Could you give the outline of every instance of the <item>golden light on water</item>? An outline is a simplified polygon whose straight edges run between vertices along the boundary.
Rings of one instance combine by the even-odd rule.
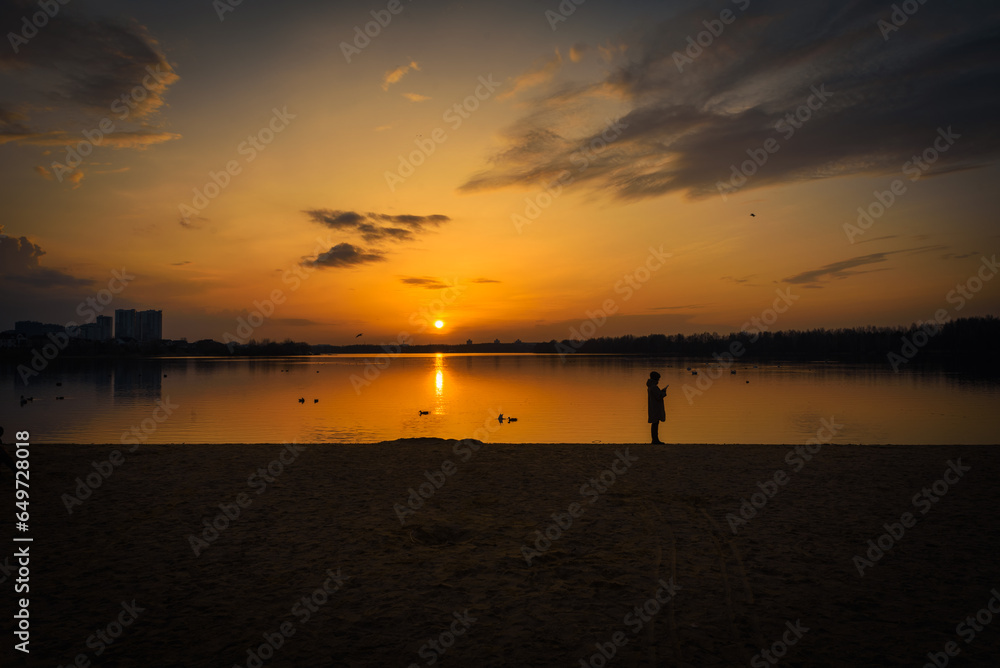
[[[444,359],[442,353],[437,353],[434,361],[436,373],[435,374],[435,391],[436,397],[439,401],[443,396],[443,377]]]

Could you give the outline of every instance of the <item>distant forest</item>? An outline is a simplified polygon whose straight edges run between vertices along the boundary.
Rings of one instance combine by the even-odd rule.
[[[978,365],[995,373],[1000,366],[1000,319],[994,316],[956,319],[940,326],[933,322],[905,327],[866,327],[831,329],[789,330],[721,334],[715,333],[604,337],[581,340],[534,342],[405,345],[355,344],[342,346],[291,341],[251,340],[245,344],[226,344],[208,339],[192,342],[176,341],[136,344],[120,344],[113,342],[73,341],[65,352],[68,356],[278,356],[340,353],[345,354],[379,355],[389,352],[414,353],[528,353],[565,355],[576,354],[611,354],[690,358],[711,358],[730,354],[736,359],[805,361],[888,362],[899,366],[910,363],[957,363]],[[28,358],[49,341],[41,336],[27,346],[3,351],[4,358]]]
[[[833,329],[785,330],[762,332],[714,333],[605,337],[532,343],[441,344],[404,346],[401,352],[416,353],[439,352],[491,353],[514,352],[548,354],[617,354],[674,357],[708,358],[743,349],[736,357],[748,359],[858,361],[886,361],[890,354],[898,355],[907,361],[924,362],[961,361],[1000,362],[1000,318],[989,316],[958,319],[941,325],[934,323],[904,327],[866,327]],[[286,343],[256,342],[238,348],[235,354],[283,354],[289,345],[304,346],[314,353],[380,354],[387,351],[382,346],[369,344],[342,346],[294,344]]]
[[[744,357],[795,360],[883,360],[892,352],[911,358],[924,357],[939,359],[952,356],[998,359],[997,346],[1000,341],[1000,319],[989,316],[957,319],[941,326],[934,323],[904,327],[866,327],[833,329],[785,330],[770,332],[743,332],[721,335],[716,333],[608,337],[591,339],[584,342],[552,342],[536,345],[533,352],[559,352],[556,347],[573,346],[578,353],[642,354],[660,356],[709,357],[729,351],[735,341],[745,349]],[[907,355],[912,349],[916,354]]]

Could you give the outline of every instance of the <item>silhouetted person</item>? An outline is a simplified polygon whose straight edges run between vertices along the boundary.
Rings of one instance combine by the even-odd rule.
[[[10,469],[16,473],[16,467],[14,462],[10,456],[5,451],[2,446],[2,438],[4,431],[2,427],[0,427],[0,458]]]
[[[664,400],[668,385],[661,389],[657,386],[661,375],[657,372],[653,371],[646,382],[648,398],[648,420],[651,425],[651,440],[652,444],[664,444],[659,440],[658,433],[658,426],[660,421],[665,421],[665,415]]]

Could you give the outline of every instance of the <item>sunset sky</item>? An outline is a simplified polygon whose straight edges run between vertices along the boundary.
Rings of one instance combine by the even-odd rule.
[[[989,262],[1000,249],[997,198],[1000,6],[993,2],[817,2],[745,0],[714,2],[513,1],[504,3],[414,2],[135,2],[51,2],[56,16],[42,20],[38,2],[0,3],[0,331],[20,320],[83,322],[77,306],[99,295],[117,271],[131,277],[106,308],[162,308],[165,338],[222,339],[255,309],[268,316],[252,336],[322,343],[385,342],[409,334],[415,342],[562,339],[611,302],[616,312],[595,335],[733,331],[774,304],[778,292],[794,299],[776,329],[909,324],[945,308],[951,317],[1000,313],[1000,281],[975,282],[960,311],[952,290],[997,272]],[[859,228],[859,207],[874,216]]]

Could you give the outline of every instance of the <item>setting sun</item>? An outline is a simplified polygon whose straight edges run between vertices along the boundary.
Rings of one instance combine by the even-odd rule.
[[[443,320],[436,320],[434,323],[435,328],[439,329],[443,328],[445,324]]]

